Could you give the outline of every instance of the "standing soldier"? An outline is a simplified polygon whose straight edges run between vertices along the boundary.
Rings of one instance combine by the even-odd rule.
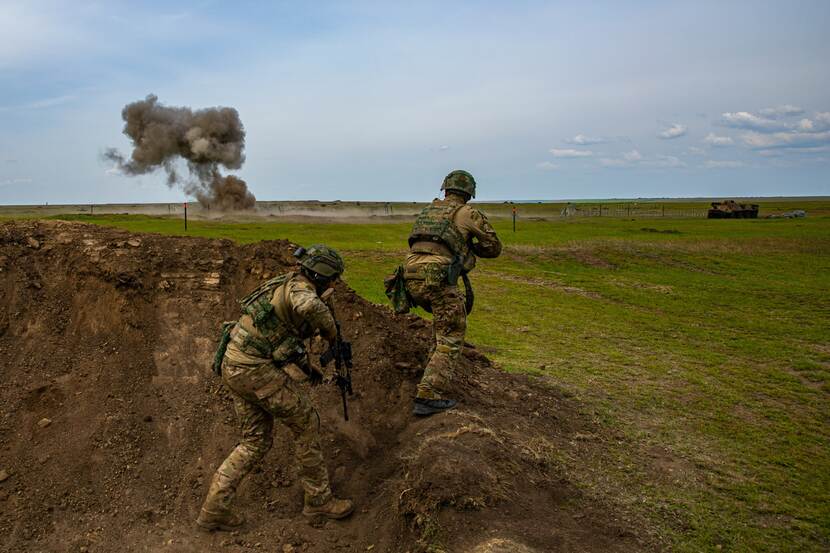
[[[500,254],[502,246],[493,228],[483,213],[466,203],[475,196],[476,181],[469,172],[456,170],[447,175],[441,188],[445,193],[444,200],[436,199],[419,214],[409,238],[410,251],[403,269],[406,291],[414,303],[433,314],[435,346],[418,387],[413,411],[415,415],[426,416],[452,408],[456,403],[454,399],[442,398],[441,394],[447,391],[453,375],[455,365],[461,353],[465,335],[467,307],[457,285],[458,276],[468,273],[475,267],[476,257],[495,258]]]
[[[330,344],[334,344],[337,334],[335,321],[331,312],[320,296],[332,287],[344,269],[344,262],[336,250],[316,244],[307,250],[299,249],[300,270],[269,279],[241,301],[243,315],[231,330],[221,365],[222,380],[231,393],[243,438],[215,473],[197,521],[198,526],[206,530],[232,530],[243,524],[244,518],[229,509],[240,482],[271,448],[274,418],[290,429],[295,441],[295,455],[305,496],[303,514],[310,517],[321,516],[334,519],[344,518],[354,510],[352,501],[333,497],[321,448],[319,432],[320,420],[307,395],[292,380],[284,369],[300,368],[314,382],[320,382],[322,375],[308,363],[303,341],[318,331]]]

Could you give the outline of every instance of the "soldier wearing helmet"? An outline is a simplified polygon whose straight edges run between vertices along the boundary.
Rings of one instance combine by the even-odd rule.
[[[476,183],[472,175],[466,171],[456,170],[448,174],[444,180],[441,189],[445,191],[445,199],[436,199],[419,214],[409,238],[410,252],[403,267],[406,292],[413,303],[432,313],[436,344],[417,389],[413,413],[422,416],[434,414],[453,407],[457,402],[442,395],[448,392],[455,365],[461,353],[465,337],[467,309],[456,282],[461,274],[465,275],[475,267],[477,257],[494,258],[500,254],[502,246],[493,228],[483,213],[468,204],[469,200],[475,197]]]
[[[321,380],[322,375],[309,364],[303,341],[317,332],[332,344],[337,332],[334,317],[321,295],[332,287],[344,270],[343,260],[335,250],[322,245],[315,245],[306,250],[300,247],[295,254],[299,260],[299,270],[278,276],[265,282],[241,301],[243,315],[232,328],[221,363],[221,376],[233,399],[234,407],[242,429],[242,440],[216,471],[197,521],[198,526],[206,530],[232,530],[244,523],[244,517],[231,511],[231,504],[241,481],[271,448],[274,419],[288,427],[295,439],[295,455],[304,492],[304,515],[311,517],[344,518],[353,512],[353,502],[336,498],[332,493],[320,443],[319,418],[306,393],[289,377],[289,372],[303,371],[313,382]]]

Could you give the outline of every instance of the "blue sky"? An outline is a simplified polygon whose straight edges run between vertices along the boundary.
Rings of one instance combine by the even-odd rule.
[[[444,175],[455,167],[470,170],[479,182],[479,199],[533,199],[779,195],[830,195],[830,3],[822,1],[630,2],[234,2],[0,1],[0,204],[39,203],[180,201],[181,190],[167,188],[163,174],[128,177],[116,174],[99,156],[110,145],[129,153],[120,115],[121,107],[153,92],[167,106],[235,106],[247,130],[247,162],[238,173],[260,199],[427,200],[435,195]]]

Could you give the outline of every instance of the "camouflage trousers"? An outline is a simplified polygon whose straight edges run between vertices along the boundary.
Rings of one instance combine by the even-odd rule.
[[[241,441],[215,472],[203,508],[208,514],[221,515],[228,512],[240,482],[265,455],[272,448],[273,439],[272,432],[275,419],[286,425],[293,435],[295,443],[295,458],[298,465],[299,475],[305,494],[305,503],[311,505],[321,505],[331,497],[328,474],[323,458],[319,434],[319,417],[306,395],[297,389],[289,377],[269,362],[270,367],[242,367],[228,364],[226,360],[223,366],[223,379],[231,393],[242,435]],[[274,377],[263,393],[263,388],[252,389],[252,381],[258,386],[262,380],[249,378],[252,371],[259,377],[264,371],[273,371]]]
[[[463,296],[457,286],[448,284],[445,270],[441,265],[425,264],[405,267],[406,288],[414,303],[432,313],[435,347],[425,368],[423,376],[418,386],[417,397],[427,399],[439,399],[442,392],[448,391],[454,372],[455,366],[461,354],[466,330],[466,313]]]

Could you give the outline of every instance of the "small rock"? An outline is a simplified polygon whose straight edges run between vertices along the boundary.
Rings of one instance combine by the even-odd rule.
[[[49,426],[52,422],[50,418],[44,418],[39,421],[38,421],[37,425],[41,428],[45,428]]]
[[[27,237],[26,242],[28,247],[35,249],[39,249],[40,247],[40,242],[34,238],[32,237]]]
[[[295,551],[294,546],[291,544],[284,544],[282,548],[283,553],[294,553]]]
[[[5,470],[0,470],[0,483],[1,483],[5,481],[10,477],[9,473]]]
[[[369,544],[371,545],[367,546],[366,550],[369,551],[373,550],[374,548],[374,544]]]
[[[127,241],[127,244],[133,247],[138,247],[141,245],[141,241],[136,238],[134,238]]]

